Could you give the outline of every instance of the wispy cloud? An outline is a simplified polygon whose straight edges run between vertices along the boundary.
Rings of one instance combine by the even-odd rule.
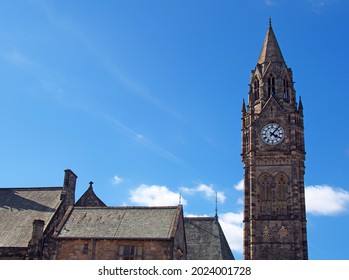
[[[279,1],[275,0],[263,0],[264,3],[268,6],[275,6],[279,4]]]
[[[27,58],[24,54],[17,51],[13,51],[5,54],[2,54],[2,57],[15,66],[21,68],[21,69],[29,67],[37,67],[37,63]]]
[[[104,67],[112,78],[113,78],[118,82],[132,94],[144,100],[148,103],[152,105],[161,111],[178,120],[185,123],[186,121],[181,114],[174,109],[170,106],[158,98],[153,94],[151,92],[147,87],[147,86],[143,84],[137,80],[130,77],[126,75],[118,68],[116,64],[112,62],[109,58],[100,57],[101,62]]]
[[[169,115],[183,122],[185,122],[184,118],[174,109],[154,95],[146,86],[136,79],[132,78],[121,71],[117,64],[105,54],[107,52],[98,50],[98,48],[88,36],[77,26],[69,15],[65,14],[58,14],[50,5],[43,1],[35,1],[36,6],[40,9],[52,25],[74,36],[80,43],[86,49],[99,60],[100,64],[109,76],[126,88],[130,94],[137,96],[157,108]]]
[[[30,1],[39,9],[48,20],[48,22],[57,28],[73,34],[78,38],[81,39],[81,34],[75,26],[71,17],[70,18],[67,14],[63,15],[59,15],[52,7],[47,1],[35,0]]]
[[[320,8],[324,7],[329,4],[330,4],[331,0],[307,0],[308,3],[313,7]]]
[[[332,187],[327,185],[316,185],[314,186],[307,186],[305,189],[306,204],[306,208],[308,213],[316,215],[329,216],[338,215],[349,210],[349,192],[345,190],[337,188]]]
[[[151,150],[161,156],[175,163],[180,165],[185,166],[184,162],[172,153],[160,146],[151,141],[143,135],[142,134],[137,132],[129,127],[118,120],[111,117],[107,115],[104,115],[104,118],[110,122],[113,126],[113,128],[120,132],[122,134],[139,143],[150,150]]]
[[[22,52],[17,50],[13,50],[6,53],[1,53],[0,56],[11,65],[19,69],[26,75],[31,77],[31,80],[36,82],[39,88],[40,88],[46,93],[50,94],[50,96],[59,101],[65,94],[65,90],[61,85],[62,75],[46,67],[41,63],[33,58],[30,57]]]
[[[335,2],[337,0],[307,0],[307,1],[309,4],[312,11],[317,14],[321,14],[324,10],[324,9]]]
[[[164,206],[173,205],[173,206],[177,205],[181,202],[184,206],[186,204],[186,200],[182,198],[180,194],[176,192],[171,191],[168,187],[164,186],[154,185],[149,185],[143,184],[138,187],[130,192],[130,201],[138,205],[149,206]]]
[[[310,8],[313,12],[317,14],[321,14],[325,8],[334,3],[334,2],[338,2],[338,0],[306,0]],[[288,1],[276,0],[263,0],[263,2],[266,6],[271,7],[277,6],[283,3],[280,2],[286,2]]]
[[[185,187],[181,187],[180,190],[185,193],[191,195],[198,193],[203,193],[206,198],[211,199],[216,197],[216,193],[217,195],[217,200],[223,204],[226,198],[223,192],[216,192],[213,187],[212,185],[200,184],[195,187],[191,188]]]

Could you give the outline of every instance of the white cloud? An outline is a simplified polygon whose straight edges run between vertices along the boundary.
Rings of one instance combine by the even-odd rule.
[[[342,189],[337,189],[327,185],[316,185],[314,186],[308,186],[305,188],[306,208],[307,212],[316,215],[326,215],[324,216],[336,215],[346,211],[349,209],[349,192]]]
[[[142,184],[137,188],[131,191],[130,201],[139,205],[150,206],[159,206],[178,205],[181,199],[181,203],[185,206],[186,202],[183,198],[180,198],[180,194],[169,190],[166,186],[150,185]]]
[[[123,180],[120,176],[116,175],[112,178],[112,184],[115,185],[119,185]]]
[[[243,179],[241,180],[236,184],[234,185],[234,189],[238,190],[239,191],[243,191],[244,189],[244,180]]]
[[[219,221],[228,242],[233,254],[236,253],[242,254],[243,250],[243,213],[239,213],[227,212],[229,213],[224,213],[219,215]]]
[[[205,184],[199,184],[199,185],[193,188],[183,187],[180,188],[181,191],[190,195],[197,193],[202,193],[204,194],[206,198],[210,199],[211,198],[215,198],[216,196],[216,192],[213,187]],[[224,202],[226,198],[223,192],[217,192],[217,201],[223,203],[225,203]]]
[[[191,214],[186,214],[185,217],[210,217],[210,216],[205,214],[201,215]]]

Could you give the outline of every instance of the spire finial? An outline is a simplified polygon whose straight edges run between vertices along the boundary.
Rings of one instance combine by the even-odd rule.
[[[90,186],[88,187],[92,188],[92,186],[94,183],[95,182],[91,181],[89,183]]]
[[[268,25],[270,29],[272,26],[272,21],[270,16],[269,18],[269,24]]]
[[[179,205],[183,204],[182,203],[182,197],[180,192],[179,197]]]

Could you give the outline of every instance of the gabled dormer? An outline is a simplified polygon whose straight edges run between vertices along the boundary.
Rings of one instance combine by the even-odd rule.
[[[97,196],[93,190],[93,183],[92,181],[88,184],[90,185],[88,189],[86,191],[75,204],[75,206],[88,207],[86,206],[102,207],[106,207],[106,204]]]

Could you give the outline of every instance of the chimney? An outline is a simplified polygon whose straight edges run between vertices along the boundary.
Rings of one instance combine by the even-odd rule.
[[[71,206],[74,205],[75,201],[75,192],[77,176],[74,172],[69,169],[65,169],[67,170],[64,170],[65,174],[64,179],[63,190],[61,196],[61,200],[64,199],[66,200],[66,204],[67,206]]]
[[[40,259],[42,254],[42,245],[41,247],[43,235],[45,222],[43,220],[39,219],[34,219],[33,224],[32,237],[28,245],[29,249],[28,254],[29,259]]]
[[[41,240],[43,236],[44,226],[45,222],[44,221],[39,219],[35,219],[33,222],[33,228],[32,235],[32,239],[31,239],[34,244],[39,242],[40,238]]]

